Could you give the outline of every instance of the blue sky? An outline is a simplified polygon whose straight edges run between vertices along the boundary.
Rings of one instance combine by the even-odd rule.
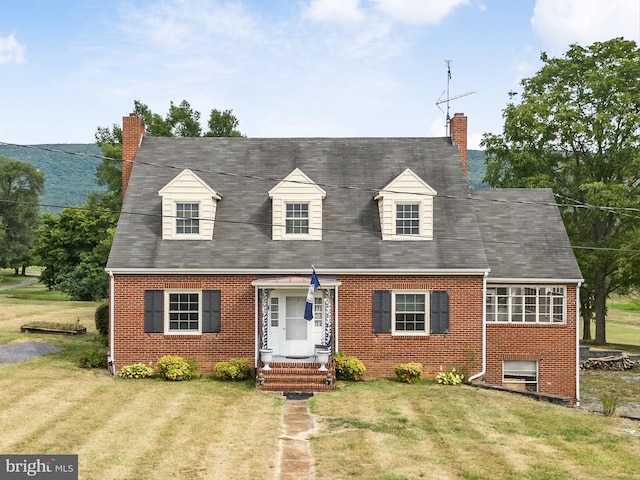
[[[558,57],[573,43],[585,45],[620,36],[640,42],[640,0],[100,0],[8,0],[0,8],[0,142],[23,144],[62,143],[93,143],[96,127],[116,124],[133,109],[133,100],[140,100],[157,113],[166,114],[170,103],[186,100],[201,113],[204,125],[212,108],[232,110],[240,122],[239,129],[249,137],[352,136],[445,136],[445,114],[435,105],[447,87],[447,59],[451,69],[450,96],[463,95],[450,103],[451,113],[464,112],[469,118],[470,148],[476,148],[483,132],[500,133],[502,126],[501,114],[511,90],[520,91],[520,80],[537,73],[541,50]]]

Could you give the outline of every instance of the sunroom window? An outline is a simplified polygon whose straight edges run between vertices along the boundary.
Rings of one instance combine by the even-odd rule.
[[[564,323],[566,315],[566,294],[565,287],[559,286],[497,286],[487,288],[486,305],[487,322],[534,323]]]

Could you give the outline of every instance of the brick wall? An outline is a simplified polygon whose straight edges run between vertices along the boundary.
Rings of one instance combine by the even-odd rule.
[[[114,355],[117,369],[140,361],[154,365],[160,357],[169,354],[181,356],[189,360],[197,360],[200,373],[211,373],[216,362],[228,360],[233,357],[254,358],[254,334],[255,326],[254,303],[254,287],[250,285],[254,277],[242,276],[208,276],[190,277],[190,281],[184,281],[184,277],[176,276],[154,276],[116,275],[115,282],[114,312],[115,316]],[[144,333],[144,290],[163,290],[165,289],[202,289],[221,290],[221,308],[222,328],[220,333],[204,333],[200,335],[165,335],[161,333]]]
[[[365,363],[368,377],[379,376],[395,376],[393,368],[396,363],[417,362],[422,363],[425,376],[434,378],[440,369],[448,370],[454,366],[459,370],[467,363],[472,374],[480,371],[482,354],[482,277],[396,277],[340,276],[339,299],[339,350],[348,355],[355,355]],[[372,333],[372,290],[408,290],[448,290],[450,297],[450,333],[424,336],[404,336],[387,333]]]
[[[507,324],[487,323],[487,371],[485,377],[486,383],[502,385],[502,360],[534,360],[538,362],[538,391],[567,397],[575,401],[576,393],[576,286],[567,286],[567,324]]]
[[[384,277],[359,276],[338,276],[339,281],[337,305],[339,330],[336,334],[341,352],[359,357],[367,368],[367,377],[394,377],[393,366],[398,363],[420,362],[427,378],[434,378],[440,369],[466,369],[471,376],[481,370],[482,354],[482,276]],[[154,365],[161,356],[171,354],[198,361],[200,373],[211,373],[216,362],[239,356],[254,361],[255,335],[255,290],[251,283],[256,277],[248,275],[194,276],[187,281],[179,276],[115,275],[115,359],[117,369],[140,361]],[[575,384],[575,286],[567,289],[567,325],[543,325],[489,324],[487,328],[487,370],[484,378],[487,383],[502,385],[502,360],[507,359],[537,360],[539,364],[539,391],[574,398],[576,393]],[[161,333],[144,333],[144,290],[185,289],[221,289],[221,332],[194,336],[165,335]],[[446,334],[411,336],[393,335],[389,333],[372,333],[372,294],[373,290],[448,290],[450,297],[450,332]]]

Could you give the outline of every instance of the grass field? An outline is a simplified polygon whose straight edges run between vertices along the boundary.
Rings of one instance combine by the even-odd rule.
[[[110,376],[105,370],[80,369],[77,364],[81,352],[103,347],[95,332],[93,317],[96,303],[71,302],[36,285],[0,293],[0,344],[30,340],[51,342],[63,348],[60,352],[19,363],[0,366],[0,453],[78,453],[80,478],[100,480],[121,479],[275,479],[282,431],[282,398],[255,390],[252,383],[224,383],[205,377],[189,382],[166,382],[159,380],[124,380]],[[512,480],[594,479],[603,480],[630,480],[640,478],[640,423],[617,416],[607,417],[579,409],[564,408],[505,393],[467,387],[445,387],[426,381],[413,386],[382,379],[353,384],[339,382],[336,392],[314,396],[309,402],[317,427],[311,441],[317,479],[407,480],[412,479]],[[596,406],[605,392],[620,396],[619,412],[640,413],[640,371],[623,372],[583,372],[581,389]],[[20,325],[32,321],[73,322],[77,319],[88,328],[87,336],[65,337],[20,333]]]

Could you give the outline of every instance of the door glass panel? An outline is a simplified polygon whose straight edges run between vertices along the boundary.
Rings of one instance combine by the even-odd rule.
[[[303,297],[287,297],[286,320],[286,340],[306,340],[308,331],[308,321],[303,318],[306,299]]]

